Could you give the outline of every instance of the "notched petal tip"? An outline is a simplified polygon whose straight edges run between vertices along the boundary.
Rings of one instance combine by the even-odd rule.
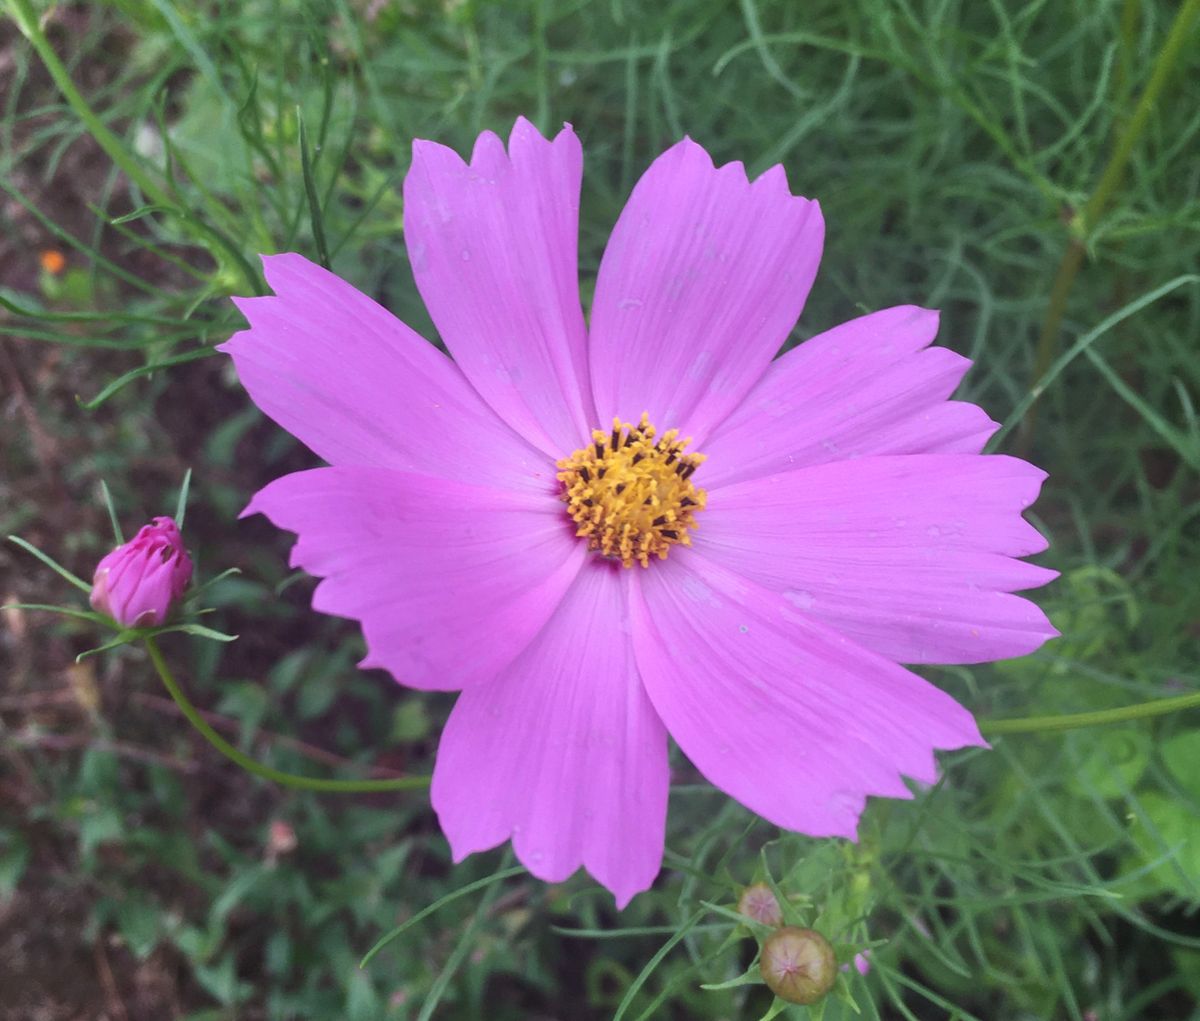
[[[791,194],[785,167],[781,164],[775,164],[762,172],[752,183],[752,187],[766,191],[771,190],[780,191]]]
[[[323,279],[333,275],[301,254],[294,252],[273,253],[260,255],[264,276],[268,285],[276,296],[284,297],[286,291],[302,289],[308,282],[316,278]]]
[[[512,152],[514,145],[522,143],[540,144],[544,146],[556,144],[565,135],[574,135],[573,127],[570,122],[563,121],[561,129],[550,137],[544,135],[535,124],[523,115],[518,115],[509,134],[509,151]]]
[[[242,520],[261,513],[269,519],[270,515],[264,505],[265,501],[264,496],[276,484],[272,482],[255,493],[238,515],[237,520]]]
[[[916,316],[920,318],[929,320],[932,332],[932,336],[935,338],[940,328],[941,309],[931,309],[921,306],[913,305],[907,307],[912,309]],[[971,359],[967,359],[968,365],[972,364]]]
[[[517,171],[536,172],[537,167],[548,164],[570,166],[575,173],[581,173],[582,163],[582,145],[571,124],[565,121],[560,130],[550,137],[544,136],[534,124],[522,116],[517,119],[510,133],[508,143],[508,160]]]
[[[436,141],[423,139],[414,139],[412,143],[412,158],[409,172],[405,177],[405,188],[416,171],[423,170],[428,173],[447,172],[460,172],[466,169],[467,164],[455,149]]]
[[[651,164],[652,169],[657,163],[666,165],[674,163],[682,165],[689,163],[696,163],[699,169],[710,171],[717,169],[715,162],[707,149],[689,136],[685,136],[662,152]]]
[[[477,172],[509,165],[509,160],[504,141],[493,131],[489,129],[478,134],[473,146],[471,158],[469,162],[470,169]]]
[[[249,297],[231,296],[231,301],[246,321],[247,327],[232,334],[227,340],[215,346],[217,351],[233,356],[242,351],[248,344],[252,343],[252,336],[257,327],[256,321],[260,312],[265,311],[266,304],[279,300],[273,296],[255,296]]]
[[[974,747],[986,748],[990,747],[983,735],[973,714],[963,708],[967,721],[964,725],[963,732],[957,744],[937,747],[937,751],[949,752]],[[930,782],[937,782],[939,772],[935,770],[934,780]]]
[[[308,480],[320,477],[331,468],[316,468],[291,473],[272,480],[253,494],[246,506],[238,515],[238,521],[256,514],[262,514],[283,530],[294,532],[298,529],[289,527],[282,512],[286,507],[294,505],[295,495]]]
[[[614,897],[616,910],[623,911],[636,896],[649,890],[653,883],[653,877],[649,882],[632,886],[622,886],[617,888],[600,879],[601,884],[611,891]]]
[[[819,200],[794,193],[788,180],[786,169],[782,164],[775,164],[761,173],[749,183],[751,193],[762,200],[771,202],[788,201],[799,204],[806,208],[807,218],[812,221],[809,228],[819,232],[823,240],[825,220]]]
[[[447,842],[450,848],[451,856],[451,860],[453,864],[460,864],[472,854],[487,851],[498,845],[492,845],[488,847],[472,847],[468,843],[461,841],[457,841],[447,836]]]

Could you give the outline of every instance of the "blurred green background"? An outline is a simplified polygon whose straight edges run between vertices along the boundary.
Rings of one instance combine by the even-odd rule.
[[[256,253],[292,250],[319,257],[432,339],[405,257],[400,189],[414,136],[468,149],[480,129],[506,133],[519,113],[548,131],[569,119],[585,144],[581,269],[586,299],[609,230],[641,169],[683,133],[755,172],[782,161],[795,191],[821,200],[828,227],[825,261],[794,341],[865,311],[909,301],[943,309],[940,342],[977,360],[960,393],[1006,424],[996,448],[1025,454],[1051,473],[1033,517],[1063,578],[1035,594],[1064,636],[1019,662],[923,671],[985,719],[1108,709],[1200,687],[1200,285],[1200,51],[1196,4],[1107,0],[739,0],[438,2],[200,2],[141,0],[55,5],[9,0],[0,45],[0,531],[20,534],[86,578],[112,541],[98,483],[108,481],[127,532],[172,507],[186,467],[195,470],[186,536],[202,578],[242,568],[210,590],[211,624],[241,637],[229,646],[172,635],[163,645],[189,693],[221,733],[266,763],[323,777],[428,773],[450,696],[415,694],[354,667],[362,642],[354,626],[310,612],[311,581],[286,569],[288,537],[236,514],[262,482],[315,459],[253,409],[215,345],[240,326],[228,296],[261,290]],[[506,863],[501,851],[452,866],[424,794],[321,797],[263,784],[220,758],[186,725],[137,648],[73,662],[100,639],[88,624],[12,608],[0,615],[0,1018],[10,1021],[206,1019],[759,1019],[773,1006],[762,985],[732,983],[754,960],[756,941],[727,914],[743,885],[768,874],[805,920],[817,919],[844,953],[873,944],[871,973],[848,972],[823,1009],[789,1008],[787,1017],[1109,1021],[1200,1016],[1200,712],[1179,713],[1112,726],[994,739],[994,750],[945,756],[945,779],[910,802],[871,804],[856,847],[781,834],[710,789],[679,759],[662,878],[623,913],[583,875],[554,888],[519,874],[439,905],[360,971],[358,959],[386,931]],[[0,547],[0,602],[68,602],[76,593],[13,544]],[[71,108],[18,21],[57,56],[88,109]]]

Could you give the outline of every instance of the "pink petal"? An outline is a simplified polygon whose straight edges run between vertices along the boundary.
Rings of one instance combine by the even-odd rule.
[[[448,358],[377,304],[344,281],[297,254],[263,257],[264,270],[275,297],[233,299],[252,326],[219,347],[233,357],[241,380],[258,407],[330,463],[385,467],[466,481],[545,488],[554,466],[501,422],[475,392]]]
[[[900,775],[931,783],[938,775],[933,750],[983,744],[971,715],[943,692],[903,668],[865,650],[822,625],[794,613],[783,599],[716,567],[694,550],[688,556],[672,557],[634,575],[631,605],[637,665],[653,704],[680,748],[710,781],[755,812],[779,826],[817,836],[854,836],[866,795],[911,796]]]
[[[132,539],[123,543],[103,557],[96,568],[89,600],[93,608],[110,616],[124,627],[152,626],[162,623],[186,588],[192,574],[192,565],[175,522],[169,517],[155,517],[152,522],[141,527]]]
[[[370,468],[334,467],[294,473],[273,482],[256,494],[244,514],[263,512],[279,527],[299,534],[290,562],[323,579],[314,592],[313,609],[361,621],[368,651],[361,665],[388,669],[402,684],[425,689],[449,690],[492,680],[520,653],[550,617],[584,560],[585,548],[573,536],[560,504],[552,495],[530,495],[466,485],[453,481]]]
[[[711,491],[694,543],[698,553],[783,595],[801,616],[829,625],[856,642],[895,661],[909,663],[974,663],[1027,654],[1057,634],[1037,605],[1008,593],[1044,585],[1057,573],[1012,558],[1042,551],[1047,542],[1020,514],[1036,500],[1045,472],[1008,456],[931,454],[873,457],[816,465]]]
[[[555,459],[583,445],[595,423],[587,383],[585,327],[580,304],[577,271],[578,208],[582,168],[581,146],[568,125],[550,142],[522,117],[510,135],[508,155],[499,137],[488,131],[479,136],[469,166],[451,149],[430,141],[415,141],[412,166],[404,183],[406,242],[417,285],[446,346],[475,388],[512,427]]]
[[[744,401],[705,443],[704,485],[713,487],[813,464],[873,454],[944,453],[978,453],[998,425],[973,404],[948,401],[971,362],[945,348],[927,348],[937,333],[938,313],[913,306],[899,306],[854,319],[808,340],[773,363]]]
[[[129,596],[123,611],[134,626],[156,626],[165,620],[175,598],[175,566],[173,562],[162,560],[160,556],[152,556],[147,559],[135,590]]]
[[[633,661],[627,603],[619,567],[593,560],[581,573],[546,628],[496,682],[461,694],[441,739],[432,783],[432,802],[457,860],[511,838],[520,861],[536,876],[550,882],[562,881],[582,866],[616,895],[618,908],[651,884],[661,864],[668,789],[666,733],[643,689]]]
[[[740,402],[781,347],[798,318],[814,278],[823,245],[824,227],[818,203],[791,196],[782,166],[774,166],[750,184],[740,162],[715,169],[705,150],[687,138],[658,157],[636,186],[612,234],[600,268],[592,314],[590,363],[599,422],[609,422],[616,414],[633,421],[645,410],[660,429],[677,427],[698,442]]]

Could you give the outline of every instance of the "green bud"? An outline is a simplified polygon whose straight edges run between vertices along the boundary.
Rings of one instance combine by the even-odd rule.
[[[820,1001],[832,988],[837,978],[837,965],[833,947],[826,938],[816,931],[789,926],[778,929],[764,941],[760,957],[760,971],[768,987],[780,998],[792,1003],[810,1005]]]
[[[737,909],[740,914],[759,923],[774,927],[782,925],[783,920],[781,908],[772,890],[766,884],[758,883],[745,888],[739,899]]]

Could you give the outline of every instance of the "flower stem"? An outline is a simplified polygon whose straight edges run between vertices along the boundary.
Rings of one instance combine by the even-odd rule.
[[[96,141],[117,166],[136,184],[147,198],[157,204],[171,206],[175,204],[168,192],[152,177],[112,131],[106,126],[76,87],[68,71],[53,49],[29,0],[8,0],[8,6],[19,29],[31,43],[61,93]]]
[[[1047,309],[1036,348],[1033,385],[1036,390],[1053,361],[1069,295],[1085,256],[1085,241],[1121,181],[1127,164],[1177,60],[1200,9],[1200,0],[1185,0],[1179,9],[1154,64],[1150,79],[1132,114],[1121,130],[1113,151],[1092,194],[1075,218],[1072,228],[1076,235],[1070,239],[1055,276]],[[1036,417],[1036,403],[1030,407],[1021,429],[1021,449],[1026,451],[1031,441]]]
[[[429,785],[429,777],[411,777],[382,780],[349,780],[311,778],[278,770],[260,763],[246,755],[219,735],[203,717],[182,691],[154,639],[147,637],[145,643],[148,653],[165,687],[186,718],[217,751],[252,774],[284,786],[322,792],[351,793],[371,793],[423,789]]]
[[[256,294],[265,294],[259,275],[227,233],[202,221],[197,211],[190,209],[136,157],[116,134],[110,130],[75,85],[68,70],[52,47],[29,0],[7,0],[7,5],[17,26],[34,48],[58,89],[100,147],[152,205],[158,206],[178,217],[186,230],[217,259],[213,244],[226,254]],[[184,360],[205,356],[203,352],[191,352],[179,357]]]
[[[1158,716],[1200,706],[1200,692],[1175,697],[1159,699],[1113,709],[1070,714],[1006,719],[981,722],[981,730],[986,736],[999,735],[1044,733],[1119,723]]]

